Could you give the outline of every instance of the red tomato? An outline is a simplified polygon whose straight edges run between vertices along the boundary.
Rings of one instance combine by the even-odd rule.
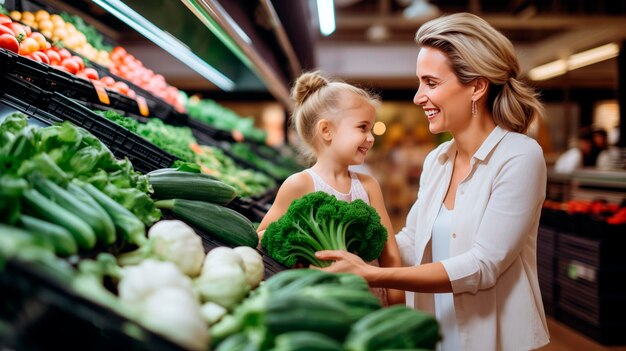
[[[62,71],[69,72],[69,70],[63,66],[59,65],[50,65],[54,68]]]
[[[120,55],[123,56],[127,55],[127,54],[126,50],[122,47],[121,46],[117,46],[112,50],[112,54]]]
[[[25,30],[24,26],[18,23],[12,22],[14,23],[10,23],[2,24],[7,27],[13,31],[16,37],[22,34],[25,36],[27,36],[26,30]]]
[[[118,81],[114,83],[113,87],[115,88],[121,93],[125,95],[128,93],[129,89],[128,85],[124,82],[120,81]]]
[[[43,62],[41,58],[39,56],[35,55],[32,53],[25,55],[24,56],[35,61],[39,62]]]
[[[56,65],[60,64],[61,60],[59,53],[52,49],[47,49],[45,52],[45,53],[48,57],[50,61],[50,64],[55,65]]]
[[[108,76],[107,76],[100,78],[100,81],[108,87],[112,87],[115,83],[115,81],[112,77]]]
[[[90,78],[86,75],[84,71],[82,71],[77,73],[76,72],[76,76],[82,78],[86,80],[90,80]]]
[[[37,51],[30,54],[36,56],[40,58],[41,62],[48,64],[50,64],[50,60],[49,58],[44,52],[40,51]]]
[[[89,80],[98,80],[99,78],[98,72],[95,69],[88,67],[86,68],[85,68],[83,72]]]
[[[39,45],[35,39],[31,38],[25,38],[20,44],[19,54],[22,55],[27,55],[39,50]]]
[[[46,49],[47,40],[46,39],[41,33],[37,32],[34,32],[28,37],[33,39],[38,43],[39,47],[39,50],[43,50]]]
[[[62,48],[57,50],[62,60],[68,58],[69,58],[73,55],[66,49]]]
[[[76,74],[80,69],[79,63],[75,60],[71,58],[66,58],[61,61],[61,66],[65,67],[70,73]]]
[[[1,47],[10,51],[12,51],[17,54],[19,51],[19,44],[15,36],[8,34],[0,34],[0,47]]]
[[[8,34],[14,36],[15,36],[15,33],[8,27],[4,25],[0,25],[0,34]]]
[[[4,14],[0,14],[0,24],[11,23],[13,22],[12,19],[8,16]]]
[[[81,71],[85,69],[85,67],[84,62],[82,58],[78,56],[71,56],[71,59],[75,60],[79,65],[79,71]]]

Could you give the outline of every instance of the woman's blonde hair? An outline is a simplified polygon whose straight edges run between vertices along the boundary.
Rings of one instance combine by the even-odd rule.
[[[456,13],[438,18],[430,21],[421,26],[417,32],[415,40],[419,47],[431,47],[442,51],[449,58],[452,70],[462,83],[466,84],[481,76],[490,82],[487,105],[494,118],[495,123],[505,129],[521,133],[525,133],[535,117],[540,117],[543,113],[543,108],[534,89],[518,79],[520,70],[518,61],[512,44],[507,38],[481,18],[475,15],[467,13]]]
[[[309,163],[315,160],[315,152],[317,144],[317,124],[319,120],[323,118],[335,121],[339,118],[340,112],[341,104],[346,98],[345,93],[352,93],[363,98],[368,103],[376,108],[380,103],[378,97],[361,88],[352,85],[338,80],[332,80],[323,75],[318,71],[313,72],[305,72],[297,79],[292,90],[291,95],[295,103],[293,112],[291,122],[302,142],[299,148],[303,158]]]

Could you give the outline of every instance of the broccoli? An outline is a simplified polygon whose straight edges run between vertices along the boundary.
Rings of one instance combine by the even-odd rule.
[[[307,194],[292,203],[285,214],[277,221],[270,224],[267,228],[262,240],[262,246],[273,259],[289,267],[294,266],[298,261],[313,264],[320,267],[330,266],[331,262],[318,260],[315,256],[315,251],[330,250],[342,250],[357,253],[364,261],[371,261],[379,257],[387,239],[387,231],[380,221],[380,217],[375,209],[361,200],[350,202],[341,201],[329,194],[320,191]]]

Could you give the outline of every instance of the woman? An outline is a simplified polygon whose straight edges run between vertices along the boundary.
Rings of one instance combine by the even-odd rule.
[[[338,251],[324,251],[317,253],[318,258],[337,261],[325,270],[335,272],[353,272],[366,278],[372,286],[408,290],[407,302],[416,308],[433,312],[441,324],[443,339],[439,346],[440,350],[532,350],[548,344],[549,336],[538,283],[536,261],[536,239],[541,206],[545,196],[546,170],[542,150],[534,140],[524,135],[533,119],[541,115],[542,109],[533,90],[518,80],[519,65],[510,41],[479,17],[464,12],[432,20],[417,30],[416,41],[421,49],[417,59],[416,75],[421,83],[413,101],[424,109],[432,133],[451,132],[454,140],[442,144],[428,155],[420,181],[418,199],[409,213],[406,226],[396,237],[406,268],[380,268],[367,265],[354,255]]]

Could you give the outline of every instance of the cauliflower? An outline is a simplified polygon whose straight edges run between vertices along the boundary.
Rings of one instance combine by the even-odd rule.
[[[142,302],[153,292],[158,289],[169,286],[178,287],[188,291],[192,291],[192,283],[190,278],[181,273],[177,266],[170,262],[164,262],[151,259],[143,261],[140,265],[124,267],[121,272],[121,278],[118,287],[119,296],[121,300],[127,303],[131,306]]]
[[[200,272],[204,256],[204,248],[201,239],[190,226],[179,220],[162,220],[153,225],[148,232],[148,243],[137,250],[124,254],[119,257],[120,264],[125,265],[137,264],[142,261],[149,258],[154,258],[172,262],[177,265],[182,272],[189,276],[197,276]]]

